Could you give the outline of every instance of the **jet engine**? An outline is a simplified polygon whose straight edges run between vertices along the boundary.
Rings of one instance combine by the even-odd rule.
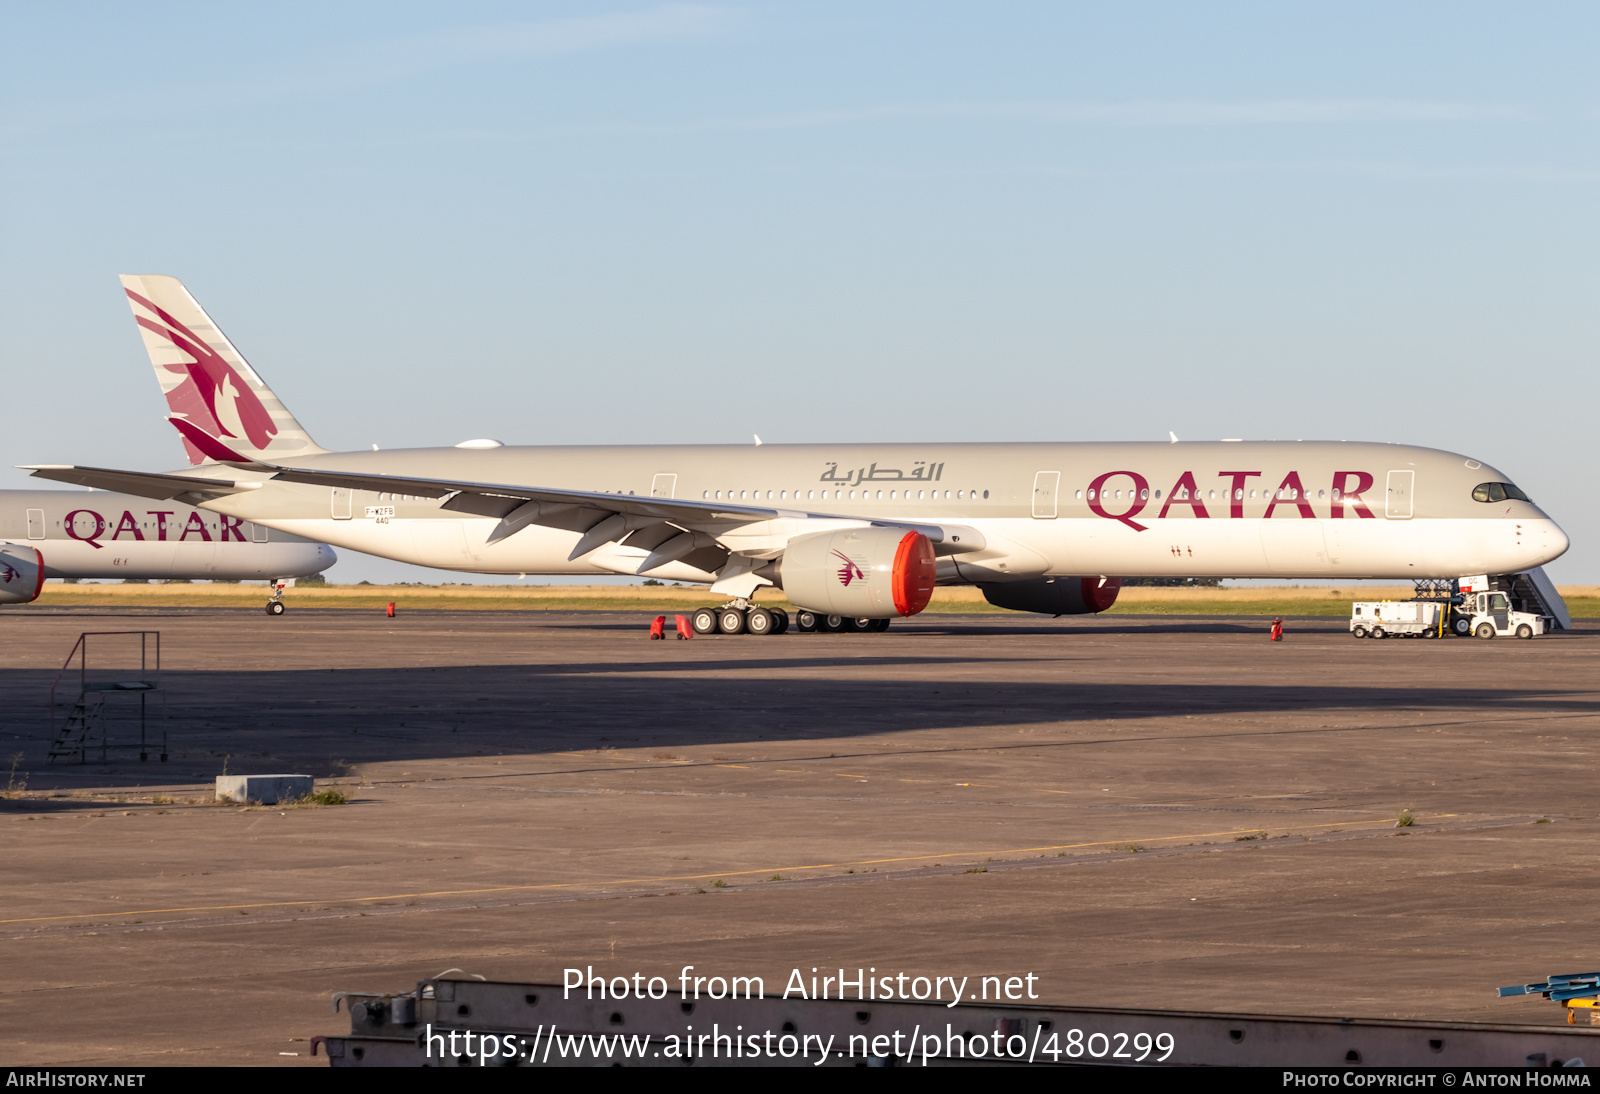
[[[822,614],[859,618],[890,618],[917,614],[927,606],[935,585],[936,562],[932,542],[920,532],[868,526],[796,537],[787,546],[778,569],[781,586],[791,604]]]
[[[981,585],[986,600],[995,606],[1011,610],[1050,614],[1055,616],[1100,613],[1114,605],[1120,588],[1120,579],[1091,577],[1051,577],[1013,583]]]
[[[42,555],[37,549],[10,543],[0,543],[0,603],[28,603],[38,598],[45,576],[45,568]]]

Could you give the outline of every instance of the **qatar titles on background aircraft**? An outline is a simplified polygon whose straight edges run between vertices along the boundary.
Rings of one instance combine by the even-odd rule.
[[[97,491],[0,491],[0,604],[35,600],[45,578],[266,580],[273,581],[321,572],[337,560],[333,549],[295,535],[177,502],[157,503],[146,497]]]
[[[1467,456],[1392,444],[1328,442],[893,444],[702,446],[510,447],[486,439],[446,448],[331,453],[317,445],[176,278],[123,276],[123,286],[193,467],[164,475],[54,464],[34,468],[43,477],[162,499],[179,497],[218,514],[392,559],[451,570],[509,574],[624,574],[709,584],[737,612],[768,585],[811,614],[882,620],[920,612],[936,584],[976,584],[998,606],[1057,614],[1105,610],[1123,577],[1441,578],[1529,571],[1563,554],[1569,539],[1506,475]]]

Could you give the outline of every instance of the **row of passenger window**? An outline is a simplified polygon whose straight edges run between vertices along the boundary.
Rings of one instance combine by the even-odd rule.
[[[914,499],[911,490],[863,490],[825,489],[821,490],[806,490],[803,498],[800,490],[792,491],[793,500],[901,500],[979,500],[981,491],[964,489],[948,490],[916,490]],[[768,490],[763,491],[705,490],[701,498],[709,500],[789,500],[789,490]],[[990,495],[988,490],[982,490],[981,499],[987,500]]]
[[[1281,488],[1274,492],[1263,490],[1237,488],[1233,492],[1234,500],[1244,500],[1247,494],[1250,499],[1275,497],[1276,500],[1300,500],[1302,492],[1292,488]],[[1136,491],[1131,488],[1127,490],[1102,490],[1100,500],[1124,499],[1124,493],[1128,499],[1149,500],[1152,496],[1159,501],[1164,493],[1159,489],[1152,491],[1147,488]],[[1208,491],[1196,490],[1192,492],[1186,487],[1176,491],[1174,497],[1178,501],[1201,500],[1217,500],[1218,492],[1215,488]],[[1097,491],[1091,488],[1086,491],[1089,501],[1097,500]],[[1332,489],[1331,494],[1333,500],[1338,501],[1342,497],[1340,489]],[[1076,500],[1083,500],[1086,495],[1085,489],[1075,491]],[[1325,499],[1329,493],[1319,489],[1316,494],[1317,499]],[[1228,491],[1224,489],[1221,493],[1223,501],[1228,499]],[[1303,493],[1305,499],[1310,499],[1310,490]]]

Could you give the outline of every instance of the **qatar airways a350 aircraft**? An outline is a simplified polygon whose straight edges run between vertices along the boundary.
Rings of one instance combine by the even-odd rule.
[[[935,585],[974,584],[997,606],[1060,615],[1109,608],[1121,577],[1444,578],[1529,571],[1563,554],[1569,539],[1506,475],[1468,456],[1395,444],[1328,442],[893,444],[698,446],[514,447],[483,439],[444,449],[332,452],[319,447],[176,278],[146,275],[121,280],[192,467],[165,475],[63,465],[35,466],[37,476],[162,499],[175,498],[228,517],[397,560],[453,570],[504,574],[635,575],[708,584],[729,603],[696,617],[726,631],[781,631],[788,621],[752,603],[770,585],[833,629],[866,627],[923,610]]]

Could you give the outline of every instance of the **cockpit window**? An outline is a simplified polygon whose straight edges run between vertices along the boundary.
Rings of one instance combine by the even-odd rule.
[[[1479,484],[1472,492],[1472,496],[1475,501],[1487,503],[1498,502],[1508,500],[1531,501],[1526,494],[1513,484],[1507,483],[1492,482]]]

